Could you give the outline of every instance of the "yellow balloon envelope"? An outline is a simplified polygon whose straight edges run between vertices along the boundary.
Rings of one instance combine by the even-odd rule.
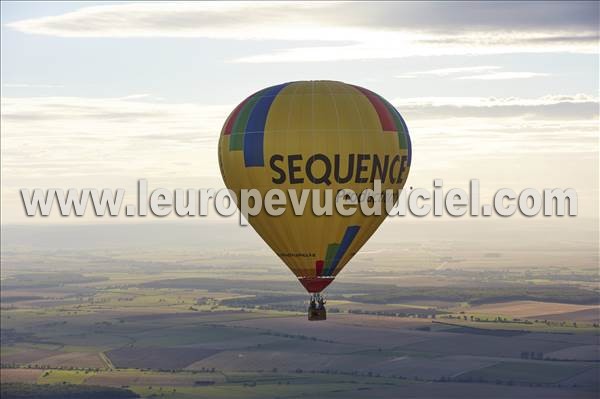
[[[298,200],[303,189],[321,189],[317,197],[322,205],[325,201],[324,189],[332,189],[334,203],[338,190],[349,189],[359,194],[366,189],[373,189],[374,180],[381,180],[381,190],[402,188],[408,175],[411,161],[411,145],[407,127],[402,117],[392,105],[380,96],[364,88],[335,81],[298,81],[270,87],[253,94],[236,107],[225,122],[221,133],[218,150],[221,172],[227,187],[236,193],[238,199],[242,189],[258,189],[263,196],[271,189],[296,190]],[[257,215],[249,218],[249,223],[298,278],[310,293],[319,293],[328,285],[365,243],[387,216],[384,205],[382,214],[366,216],[359,209],[353,216],[344,216],[335,211],[330,215],[315,215],[312,211],[312,195],[302,215],[295,215],[288,196],[284,213],[279,216],[269,215],[264,209]]]

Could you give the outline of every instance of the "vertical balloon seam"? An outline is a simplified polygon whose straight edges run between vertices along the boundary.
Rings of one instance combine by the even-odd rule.
[[[285,89],[282,89],[277,95],[271,104],[265,125],[264,147],[266,152],[268,148],[284,146],[288,138],[286,133],[289,126],[290,101],[294,98],[286,94],[286,90],[293,90],[293,84],[288,84]],[[302,246],[298,244],[291,246],[292,236],[286,228],[285,216],[282,220],[270,222],[268,230],[270,234],[277,238],[272,241],[277,248],[276,252],[290,252],[294,248],[298,248]],[[280,258],[288,267],[293,274],[297,276],[298,262],[297,258],[293,257],[284,258],[280,256]],[[267,218],[272,219],[277,217],[268,215]],[[291,212],[287,209],[283,214]]]
[[[302,86],[302,84],[298,82],[292,82],[288,85],[286,90],[293,90],[293,92],[289,94],[291,96],[288,109],[287,116],[287,129],[291,129],[291,120],[293,108],[293,103],[297,101],[296,95],[299,90]],[[293,234],[286,234],[286,240],[289,240],[292,248],[296,248],[300,246],[296,238]],[[297,262],[293,267],[289,265],[288,266],[297,277],[299,273],[298,270],[303,268],[302,262]],[[286,133],[285,138],[286,148],[286,152],[289,152],[289,141],[290,139]],[[298,263],[302,264],[298,267]],[[283,93],[280,94],[283,95]]]
[[[326,272],[333,258],[333,256],[337,247],[337,243],[329,243],[326,248],[324,259],[320,259],[315,261],[315,276],[319,277],[326,274]],[[314,84],[311,84],[311,102],[313,118],[313,124],[314,122]]]
[[[336,126],[338,148],[341,148],[343,142],[347,143],[352,140],[349,136],[347,139],[344,134],[340,134],[340,111],[344,112],[344,107],[339,108],[337,102],[339,96],[334,95],[328,83],[325,83],[324,86],[329,89],[329,94],[336,111]],[[339,244],[335,243],[327,246],[325,256],[325,264],[321,275],[331,275],[328,273],[335,258],[335,255],[339,247]],[[337,82],[331,85],[337,85],[340,93],[344,95],[343,93],[351,93],[350,96],[363,95],[355,89],[343,83]],[[345,221],[338,219],[332,225],[333,231],[340,231]],[[352,103],[357,109],[357,113],[359,116],[361,126],[362,128],[362,119],[360,119],[360,112],[353,96],[352,99]]]
[[[315,137],[321,136],[320,133],[315,131],[315,126],[317,122],[315,116],[315,89],[317,85],[320,87],[320,83],[318,84],[313,81],[309,81],[310,92],[307,91],[308,96],[309,100],[308,102],[310,106],[310,127],[309,132],[305,132],[306,139],[309,144],[309,148],[313,149],[312,154],[308,158],[309,161],[314,158],[315,152],[320,152],[324,150],[323,148],[315,148],[312,144],[316,142]],[[326,229],[320,228],[316,228],[313,233],[315,235],[317,242],[323,242],[324,238],[323,239],[324,230]],[[317,216],[317,219],[321,218]]]
[[[365,99],[367,104],[370,104],[377,117],[379,125],[379,129],[383,132],[382,122],[380,116],[372,102],[362,89],[358,86],[342,83],[340,85],[348,90],[348,94],[352,93],[350,97],[360,122],[360,129],[364,132],[366,128],[364,120],[361,114],[362,105],[358,103],[356,98],[360,96]],[[326,269],[323,273],[323,276],[330,277],[333,281],[333,274],[346,251],[347,248],[340,253],[341,255],[336,263],[332,260],[328,267],[326,265]],[[334,243],[335,247],[333,258],[335,260],[341,244]],[[364,146],[366,137],[362,138],[363,145],[360,149],[364,149]],[[345,236],[351,226],[346,228]],[[351,241],[352,242],[357,234],[354,234]],[[358,229],[361,226],[354,226]],[[336,226],[340,226],[337,223]],[[342,237],[342,242],[344,241]]]

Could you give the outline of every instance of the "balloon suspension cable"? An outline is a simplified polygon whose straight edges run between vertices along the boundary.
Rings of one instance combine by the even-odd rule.
[[[311,303],[313,302],[317,303],[320,301],[324,301],[324,297],[320,294],[322,293],[311,293],[310,296]]]

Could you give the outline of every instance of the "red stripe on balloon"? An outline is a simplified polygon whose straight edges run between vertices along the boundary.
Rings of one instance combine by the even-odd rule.
[[[232,131],[232,129],[239,114],[244,105],[252,96],[249,96],[236,107],[227,120],[226,123],[224,130],[224,135],[230,135]]]
[[[383,131],[396,132],[396,127],[392,116],[387,108],[383,102],[373,93],[368,90],[358,86],[352,85],[367,97],[375,109],[378,115]]]
[[[315,264],[316,274],[316,276],[321,276],[323,271],[324,265],[324,261],[322,260],[317,260]]]

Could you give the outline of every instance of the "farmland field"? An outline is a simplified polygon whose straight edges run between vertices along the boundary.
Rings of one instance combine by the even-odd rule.
[[[533,301],[514,301],[510,302],[506,302],[474,306],[468,310],[473,313],[493,314],[510,315],[516,317],[539,317],[535,315],[546,313],[560,315],[558,314],[589,311],[591,313],[600,313],[600,306],[594,306],[578,305],[563,303],[557,303]]]
[[[535,364],[523,362],[501,362],[496,364],[466,373],[462,375],[462,379],[471,379],[477,381],[484,381],[507,380],[511,382],[524,383],[529,383],[556,384],[585,372],[597,370],[596,365],[582,364],[566,364],[564,365],[552,363]]]
[[[87,387],[95,392],[111,388],[114,395],[171,398],[251,398],[290,397],[375,398],[419,397],[562,398],[596,398],[598,394],[599,329],[593,314],[598,308],[590,281],[595,278],[593,268],[574,276],[573,271],[564,272],[575,280],[559,284],[543,282],[544,270],[534,275],[508,274],[490,268],[486,275],[466,269],[456,271],[421,269],[404,270],[400,280],[392,264],[383,263],[378,276],[361,277],[351,273],[327,290],[328,320],[309,323],[306,318],[306,294],[268,255],[249,247],[242,258],[234,257],[224,261],[220,249],[199,251],[190,249],[175,254],[155,247],[132,251],[125,249],[110,252],[88,249],[65,256],[43,248],[33,252],[17,247],[3,255],[2,281],[1,382],[7,398],[15,392],[35,392],[35,387],[49,387],[65,394]],[[251,274],[246,270],[247,261],[263,265]],[[54,272],[42,271],[41,263],[57,265]],[[472,278],[484,281],[473,288]]]
[[[549,318],[542,315],[545,314],[553,315],[558,318],[559,315],[566,314],[563,320],[575,320],[592,321],[600,318],[600,306],[591,306],[571,304],[542,302],[536,301],[512,301],[507,302],[474,306],[469,309],[469,312],[474,313],[488,314],[509,315],[514,317],[531,318]],[[583,315],[590,315],[582,319]]]

